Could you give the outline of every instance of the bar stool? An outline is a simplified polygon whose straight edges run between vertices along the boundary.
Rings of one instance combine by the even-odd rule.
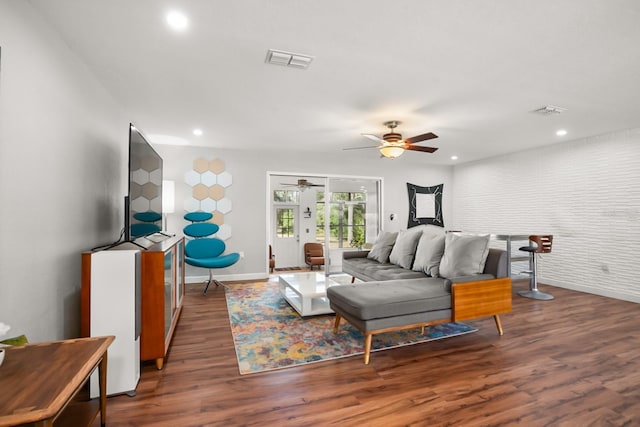
[[[530,289],[526,291],[519,291],[518,294],[524,297],[540,300],[551,300],[555,298],[551,295],[539,291],[537,285],[537,275],[536,254],[551,252],[553,236],[551,235],[532,235],[528,237],[531,245],[519,248],[520,251],[524,251],[529,253],[529,266],[530,270],[521,272],[530,275]]]

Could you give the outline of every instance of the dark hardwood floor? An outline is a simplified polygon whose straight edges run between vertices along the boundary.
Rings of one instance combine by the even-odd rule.
[[[419,345],[372,353],[370,366],[364,365],[360,356],[253,375],[239,376],[222,287],[211,288],[205,297],[201,285],[188,285],[184,308],[163,370],[158,372],[153,364],[144,365],[136,397],[115,396],[108,399],[108,426],[336,426],[640,426],[640,305],[632,303],[542,285],[541,289],[557,297],[551,301],[537,301],[519,297],[514,291],[526,288],[528,282],[514,282],[513,313],[501,316],[505,335],[498,336],[492,318],[470,322],[480,330],[476,333]]]

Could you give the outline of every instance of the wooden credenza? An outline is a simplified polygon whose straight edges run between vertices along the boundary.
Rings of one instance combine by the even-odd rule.
[[[149,245],[144,249],[139,248],[140,292],[140,361],[155,361],[157,369],[162,369],[165,357],[171,342],[182,308],[184,292],[184,238],[180,236],[174,236]],[[82,336],[91,336],[91,253],[84,253],[82,260],[82,288],[81,295],[82,317],[81,332]],[[114,314],[118,308],[114,307]]]
[[[155,360],[157,369],[162,369],[165,357],[172,339],[182,308],[184,292],[184,238],[174,236],[143,250],[141,254],[141,328],[140,357],[142,361]]]

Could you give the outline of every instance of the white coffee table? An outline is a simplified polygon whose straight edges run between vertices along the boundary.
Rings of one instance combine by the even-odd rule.
[[[282,295],[295,310],[302,316],[307,316],[330,313],[333,313],[329,306],[329,302],[326,293],[327,288],[333,286],[338,286],[341,284],[326,277],[323,273],[311,272],[302,273],[285,274],[279,275],[279,288]]]

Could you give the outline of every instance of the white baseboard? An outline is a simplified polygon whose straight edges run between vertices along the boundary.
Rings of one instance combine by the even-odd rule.
[[[257,280],[266,280],[270,275],[263,273],[248,273],[246,274],[240,274],[218,275],[214,275],[214,279],[215,279],[221,282],[230,281]],[[185,283],[188,284],[203,283],[210,279],[207,273],[206,275],[196,276],[185,276]]]
[[[637,303],[640,303],[640,296],[622,292],[618,292],[605,289],[601,289],[577,285],[562,283],[554,283],[553,281],[540,279],[539,282],[540,283],[558,287],[601,296]]]

